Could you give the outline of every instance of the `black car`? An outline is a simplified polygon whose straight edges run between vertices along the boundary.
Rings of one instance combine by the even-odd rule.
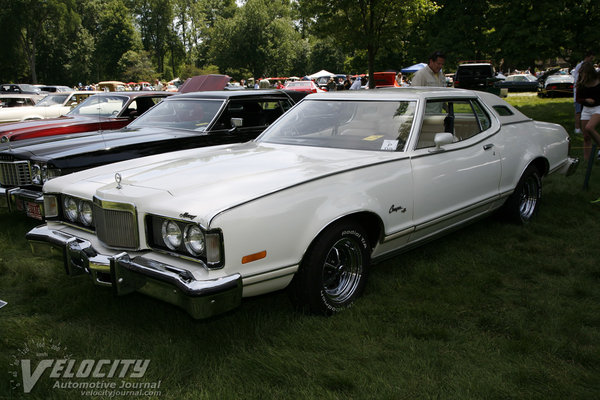
[[[538,92],[539,83],[536,77],[530,74],[514,74],[508,76],[502,81],[498,82],[496,85],[501,88],[506,88],[510,92]]]
[[[501,89],[495,84],[502,79],[497,77],[494,68],[491,63],[477,62],[472,63],[460,63],[454,76],[454,87],[458,88],[478,90],[490,92],[499,95]]]
[[[7,206],[12,211],[23,212],[32,218],[43,219],[42,185],[48,180],[58,176],[114,162],[166,152],[191,148],[248,141],[257,137],[264,129],[292,106],[295,102],[284,91],[270,90],[256,91],[230,91],[196,92],[168,97],[123,129],[94,135],[76,134],[63,139],[59,136],[54,141],[40,140],[29,144],[0,151],[0,206]]]

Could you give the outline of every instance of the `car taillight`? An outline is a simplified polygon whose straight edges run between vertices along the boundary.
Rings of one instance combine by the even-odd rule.
[[[557,86],[556,85],[553,85],[549,86],[549,89],[552,90],[556,90],[557,88]]]

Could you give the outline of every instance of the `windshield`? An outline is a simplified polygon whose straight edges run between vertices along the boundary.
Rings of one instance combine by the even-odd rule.
[[[335,100],[305,100],[285,114],[264,133],[258,140],[259,142],[363,150],[402,151],[407,140],[412,126],[416,105],[416,101],[357,101]]]
[[[129,128],[150,127],[158,126],[168,128],[173,128],[200,131],[206,130],[210,123],[215,117],[225,100],[187,99],[171,100],[163,101],[141,116],[128,126]]]
[[[63,105],[67,98],[68,98],[69,94],[50,94],[52,95],[48,95],[38,102],[36,106],[42,107],[46,106],[59,105]]]
[[[39,93],[40,91],[40,89],[32,85],[28,84],[19,84],[20,87],[22,91],[32,92]]]
[[[104,95],[100,96],[91,96],[67,114],[71,116],[75,115],[108,117],[117,116],[127,103],[128,97],[115,95]]]

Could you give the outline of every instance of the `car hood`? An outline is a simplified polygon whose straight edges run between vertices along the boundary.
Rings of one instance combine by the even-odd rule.
[[[20,154],[20,158],[31,158],[41,161],[47,161],[108,149],[115,149],[124,146],[140,143],[145,143],[187,136],[196,136],[203,133],[184,130],[169,129],[157,127],[146,127],[134,129],[125,128],[118,130],[99,132],[93,132],[93,134],[79,134],[69,138],[61,138],[61,140],[46,140],[25,146],[14,148],[13,153]]]
[[[131,202],[147,212],[171,216],[181,214],[194,215],[203,226],[208,226],[213,216],[224,210],[283,189],[341,172],[400,157],[402,153],[343,150],[312,147],[249,143],[188,150],[146,157],[96,168],[49,181],[44,188],[45,191],[59,191],[64,188],[70,194],[79,194],[89,197],[92,193],[77,193],[83,188],[95,188],[95,195],[105,200],[121,202]],[[121,188],[117,189],[115,173],[121,174]],[[69,181],[70,185],[64,186],[64,181]]]
[[[69,126],[73,124],[85,123],[91,120],[97,123],[98,118],[62,116],[62,117],[27,121],[2,124],[0,126],[0,135],[3,135],[40,130],[41,129],[50,129],[63,126]]]

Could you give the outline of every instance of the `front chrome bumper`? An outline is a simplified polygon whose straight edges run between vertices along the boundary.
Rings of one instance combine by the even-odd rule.
[[[136,291],[178,306],[184,309],[195,319],[207,318],[236,308],[241,303],[242,291],[242,279],[240,273],[211,280],[196,280],[190,271],[141,256],[131,257],[125,252],[113,255],[104,255],[97,252],[89,241],[42,225],[31,230],[26,236],[35,254],[49,252],[63,262],[67,274],[74,275],[85,273],[89,274],[96,285],[112,287],[116,295],[124,295]]]

